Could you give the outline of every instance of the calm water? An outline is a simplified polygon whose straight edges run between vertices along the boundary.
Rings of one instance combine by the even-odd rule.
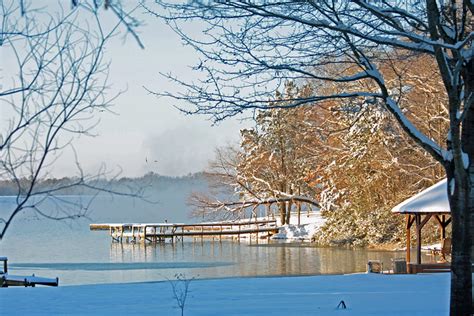
[[[23,216],[13,224],[5,240],[0,243],[0,256],[9,256],[10,273],[25,275],[33,273],[46,277],[59,277],[62,285],[102,283],[156,281],[171,278],[177,273],[184,273],[187,277],[204,278],[251,276],[327,274],[365,272],[367,260],[381,260],[386,267],[390,266],[391,258],[403,257],[405,253],[338,248],[318,248],[302,243],[258,243],[204,240],[195,242],[191,240],[175,244],[168,243],[153,245],[112,243],[106,231],[89,231],[88,226],[91,221],[79,220],[68,223],[38,219],[30,213]],[[164,220],[180,222],[192,220],[186,218],[186,206],[182,200],[172,195],[162,196],[160,205],[152,205],[121,198],[101,198],[95,202],[94,222],[155,222]],[[10,198],[1,198],[0,203],[1,210],[7,209],[12,203]],[[172,214],[156,210],[172,210],[184,210]]]

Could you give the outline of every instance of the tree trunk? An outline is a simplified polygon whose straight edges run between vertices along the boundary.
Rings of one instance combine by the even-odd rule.
[[[286,223],[286,202],[279,202],[280,214],[281,225],[285,225]]]
[[[287,217],[286,222],[288,224],[290,224],[291,213],[293,204],[291,200],[287,202],[287,206],[286,219]]]
[[[287,204],[287,218],[286,223],[290,225],[291,213],[294,202],[293,200],[289,200]],[[291,195],[295,194],[294,193],[293,185],[291,185],[289,189],[289,194]]]
[[[280,217],[282,225],[288,224],[286,213],[287,209],[286,208],[286,202],[281,202],[279,203],[280,211]],[[285,181],[282,181],[280,184],[280,188],[279,188],[281,192],[287,192],[286,189],[287,189],[287,185]]]
[[[474,165],[472,162],[469,168],[468,189],[469,187],[468,208],[468,212],[470,219],[470,225],[468,229],[470,233],[470,264],[469,271],[471,283],[471,313],[472,315],[474,312],[474,290],[472,286],[472,265],[474,261],[474,239],[473,241],[474,233],[474,192],[473,186],[474,182]],[[474,159],[474,154],[469,156],[470,159]]]
[[[470,187],[465,180],[467,189],[456,181],[455,192],[451,196],[449,191],[452,220],[452,238],[453,242],[452,246],[451,281],[450,315],[471,315],[472,293],[471,256],[471,233],[470,229],[471,219],[468,204]],[[449,182],[455,180],[448,177],[448,192],[450,188]]]
[[[470,270],[471,274],[471,284],[472,282],[472,264],[474,261],[474,208],[474,191],[473,187],[474,183],[474,111],[472,103],[466,116],[465,122],[463,125],[463,147],[469,158],[468,179],[468,213],[470,217],[470,225],[469,229],[471,234],[470,238],[470,250],[471,266]],[[472,95],[474,92],[474,61],[472,58],[467,65],[466,70],[464,75],[466,95]],[[473,291],[471,285],[471,315],[474,311],[474,300]]]
[[[473,311],[472,282],[471,262],[474,258],[473,240],[474,234],[472,234],[474,222],[474,192],[472,188],[474,181],[474,110],[472,105],[468,110],[462,123],[461,140],[462,151],[467,154],[469,161],[469,165],[466,171],[464,164],[454,166],[454,162],[447,168],[448,182],[448,195],[450,198],[450,204],[452,216],[452,239],[453,241],[452,254],[451,290],[450,305],[450,315],[471,315]],[[465,95],[468,96],[474,92],[474,62],[471,60],[465,69],[462,75],[465,83]],[[450,189],[449,182],[453,177],[456,180],[454,194],[450,194]],[[464,105],[466,105],[467,97],[464,101]]]

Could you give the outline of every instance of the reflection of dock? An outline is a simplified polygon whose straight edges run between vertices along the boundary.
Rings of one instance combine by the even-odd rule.
[[[278,232],[278,228],[276,224],[276,220],[260,220],[256,221],[217,222],[188,224],[178,223],[157,223],[135,224],[130,223],[110,224],[90,224],[90,230],[108,230],[113,242],[120,242],[147,242],[158,243],[169,239],[173,242],[176,240],[183,240],[184,237],[198,237],[202,238],[207,237],[216,237],[220,238],[227,237],[235,237],[240,239],[242,235],[255,235],[257,239],[263,236],[268,238],[274,233]]]

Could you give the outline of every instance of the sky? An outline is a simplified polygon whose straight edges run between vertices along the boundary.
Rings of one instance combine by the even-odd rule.
[[[244,126],[241,120],[229,119],[215,126],[210,117],[185,115],[172,106],[176,101],[151,95],[144,87],[154,91],[164,91],[177,88],[158,73],[171,73],[187,79],[193,78],[193,72],[190,67],[197,59],[197,55],[191,48],[183,46],[178,36],[160,20],[144,15],[138,15],[146,24],[139,29],[141,39],[146,47],[142,50],[130,36],[124,43],[123,38],[116,38],[109,46],[107,55],[112,61],[110,78],[113,89],[117,91],[126,90],[116,101],[113,109],[118,115],[106,114],[97,128],[97,137],[81,139],[74,144],[84,169],[92,172],[105,162],[108,168],[116,169],[121,168],[124,176],[140,176],[150,171],[164,175],[177,176],[204,170],[207,166],[209,160],[213,157],[215,147],[239,142],[239,129]],[[56,173],[67,173],[68,163],[63,166],[58,165]]]
[[[95,137],[82,136],[73,143],[82,167],[87,173],[93,173],[105,163],[107,169],[116,171],[121,170],[121,176],[136,177],[149,172],[172,176],[179,176],[204,170],[213,156],[215,147],[230,144],[238,144],[240,128],[247,124],[238,119],[229,119],[214,126],[210,117],[185,115],[172,106],[176,101],[151,95],[144,87],[154,91],[164,91],[177,88],[158,73],[172,73],[182,78],[191,79],[195,76],[190,67],[197,59],[197,55],[191,48],[183,46],[178,36],[159,19],[141,14],[136,14],[146,24],[139,28],[141,41],[145,44],[145,49],[141,49],[132,38],[115,37],[107,46],[106,59],[111,59],[110,77],[111,95],[121,91],[125,91],[114,102],[113,110],[116,114],[100,113],[100,123],[93,132]],[[57,177],[71,175],[74,157],[71,152],[65,152],[53,165],[51,174]],[[103,16],[106,22],[111,18],[111,12],[104,12]]]

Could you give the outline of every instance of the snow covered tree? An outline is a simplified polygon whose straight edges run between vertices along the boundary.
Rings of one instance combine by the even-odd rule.
[[[204,57],[196,68],[205,74],[201,82],[188,82],[172,77],[185,91],[162,93],[180,100],[185,100],[195,107],[182,109],[189,113],[207,113],[220,120],[249,108],[264,108],[271,92],[286,80],[306,80],[318,83],[329,82],[333,83],[364,82],[369,84],[358,91],[316,95],[300,99],[284,100],[284,106],[292,107],[334,99],[363,98],[382,104],[393,116],[407,135],[444,167],[448,180],[453,229],[452,233],[453,241],[451,297],[450,311],[452,315],[471,315],[472,287],[471,258],[473,241],[471,232],[474,221],[474,145],[474,57],[472,21],[474,12],[474,3],[470,0],[439,1],[435,0],[375,1],[345,1],[323,0],[319,1],[284,1],[259,3],[244,1],[206,2],[183,4],[160,2],[160,8],[151,12],[164,18],[181,36],[186,44],[192,45]],[[402,111],[397,101],[397,93],[388,88],[384,77],[376,63],[383,53],[389,53],[395,49],[424,55],[435,61],[449,99],[445,106],[449,114],[449,131],[442,144],[420,131],[415,122]],[[203,33],[194,38],[182,28],[182,23],[195,19],[199,20]],[[342,71],[337,75],[326,73],[323,68],[328,64],[337,65]],[[355,71],[347,76],[344,69],[349,67]]]
[[[326,141],[319,144],[316,148],[332,147],[330,152],[322,152],[317,156],[326,158],[326,162],[313,172],[315,179],[323,189],[319,194],[324,213],[328,220],[316,239],[323,243],[342,243],[363,245],[393,242],[399,242],[403,232],[400,217],[391,215],[391,208],[406,198],[444,177],[443,171],[440,165],[413,142],[397,125],[390,113],[378,104],[355,99],[328,102],[324,105],[329,111],[314,106],[315,111],[321,112],[321,116],[326,115],[326,120],[320,127],[327,135]],[[387,86],[394,91],[398,90],[398,104],[406,114],[416,120],[419,128],[438,140],[447,132],[448,124],[444,107],[447,97],[443,90],[440,77],[432,61],[418,56],[404,57],[393,55],[391,61],[397,60],[395,66],[385,62],[379,66],[385,77]],[[347,91],[360,88],[355,86],[343,88]],[[409,65],[418,64],[416,68]],[[419,86],[418,82],[425,83]]]
[[[237,170],[238,174],[254,192],[258,192],[262,196],[275,198],[290,197],[296,195],[301,196],[314,197],[314,191],[305,180],[313,166],[314,160],[307,148],[312,148],[314,141],[315,125],[306,117],[309,109],[301,108],[288,109],[272,108],[272,101],[268,110],[258,112],[256,116],[256,128],[242,130],[241,153],[240,163]],[[287,82],[283,93],[277,92],[275,99],[279,101],[283,99],[301,97],[311,93],[308,85],[299,90],[293,82]],[[279,203],[280,219],[282,224],[289,224],[292,205],[291,201]]]
[[[252,206],[269,204],[269,202],[278,204],[279,208],[280,221],[283,225],[290,223],[290,213],[294,204],[301,211],[301,202],[318,205],[314,198],[315,192],[305,179],[309,174],[315,160],[311,153],[308,149],[313,147],[314,140],[315,126],[308,116],[312,108],[296,108],[292,109],[272,108],[273,101],[268,103],[268,110],[256,112],[255,121],[255,127],[241,130],[241,141],[239,150],[231,147],[218,149],[214,160],[208,173],[211,182],[219,187],[232,187],[234,196],[238,197],[238,201],[221,204],[217,202],[219,198],[206,197],[198,194],[194,195],[190,203],[205,211],[209,206],[230,215],[229,209],[223,208],[224,205],[229,206],[233,203]],[[283,93],[277,92],[275,98],[279,100],[286,98],[292,98],[298,95],[306,95],[310,93],[309,87],[305,86],[300,89],[293,82],[287,82]],[[216,214],[212,211],[207,214]]]

